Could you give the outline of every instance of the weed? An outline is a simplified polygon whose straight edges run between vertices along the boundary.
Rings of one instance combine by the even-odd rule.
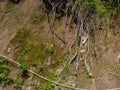
[[[56,84],[55,84],[51,82],[47,82],[45,83],[44,83],[40,85],[38,85],[34,84],[34,86],[35,90],[54,90]],[[56,73],[52,73],[50,76],[52,80],[55,80],[57,77]]]
[[[6,58],[1,58],[0,56],[0,83],[6,84],[10,84],[12,81],[12,79],[10,75],[9,77],[9,72],[10,72],[9,68],[7,64],[8,62]]]
[[[2,74],[0,74],[0,83],[2,83],[6,85],[6,84],[10,84],[12,81],[12,80],[11,76]]]
[[[23,77],[27,77],[28,75],[28,70],[27,72],[28,66],[25,60],[23,59],[20,60],[21,68],[21,73]]]
[[[30,30],[26,27],[24,27],[20,29],[17,33],[15,37],[11,42],[14,44],[20,43],[21,44],[25,44],[26,40],[30,34]]]
[[[39,85],[34,85],[34,89],[37,90],[41,90]]]
[[[3,64],[7,64],[7,60],[8,61],[6,58],[0,57],[0,64],[2,65]]]
[[[90,74],[87,70],[87,66],[85,69],[87,72],[87,77],[90,79],[94,78],[94,77],[91,72]]]
[[[56,73],[52,73],[51,77],[54,81],[57,77],[57,74]]]
[[[0,65],[0,74],[3,73],[6,75],[10,72],[9,67],[6,65]]]
[[[50,82],[45,83],[47,84],[41,85],[35,85],[35,90],[54,90],[55,86],[55,84]]]
[[[25,50],[27,43],[28,38],[30,35],[30,30],[26,27],[24,27],[18,31],[14,39],[11,40],[11,45],[14,45],[14,47],[19,47],[15,50],[14,55],[17,56],[19,59],[20,57],[18,56],[25,54],[23,53],[28,52],[28,50],[27,48],[25,52],[22,50]]]
[[[88,78],[90,78],[91,79],[95,77],[90,73],[91,74],[87,74]]]
[[[14,85],[14,88],[19,89],[22,87],[22,82],[24,81],[20,80],[17,80]]]
[[[39,69],[40,72],[43,71],[43,66],[41,65],[40,64]]]
[[[29,51],[31,50],[33,46],[31,45],[29,45],[25,47],[25,53],[31,52]]]
[[[39,64],[38,62],[40,62],[44,61],[45,63],[45,61],[48,57],[49,56],[52,54],[53,50],[52,46],[51,45],[47,45],[47,44],[42,42],[41,40],[39,43],[33,46],[29,53],[27,53],[28,58],[27,59],[33,62],[29,64],[33,64],[31,65],[35,66]]]
[[[55,86],[55,84],[50,82],[48,82],[45,87],[45,90],[54,90]]]

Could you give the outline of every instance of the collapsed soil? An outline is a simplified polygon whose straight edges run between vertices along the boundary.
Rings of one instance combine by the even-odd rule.
[[[1,4],[0,11],[0,53],[5,54],[9,57],[14,59],[18,57],[14,54],[16,51],[17,46],[11,46],[12,40],[15,40],[17,32],[19,32],[19,30],[25,26],[26,27],[30,30],[32,34],[35,39],[35,43],[39,43],[39,39],[40,40],[47,42],[52,40],[49,38],[53,37],[49,34],[49,26],[46,17],[43,21],[42,19],[40,26],[37,22],[38,25],[34,24],[33,20],[34,15],[40,14],[41,15],[42,15],[39,10],[40,3],[39,0],[26,0],[17,5],[12,4],[12,3],[4,5],[6,3]],[[120,75],[114,71],[109,70],[109,66],[120,65],[120,35],[112,34],[108,29],[105,33],[104,29],[103,31],[100,31],[96,36],[96,44],[97,60],[93,59],[93,66],[91,67],[95,78],[95,88],[96,90],[100,90],[114,88],[120,88]],[[61,51],[67,50],[73,38],[74,30],[69,30],[69,26],[66,31],[66,33],[70,33],[66,37],[67,46],[65,48],[63,43],[57,39],[56,40],[57,44],[59,47]],[[39,82],[34,76],[30,74],[30,77],[24,81],[22,88],[22,90],[34,90],[34,87],[30,84],[33,82]],[[77,84],[82,86],[83,88],[87,88],[93,90],[92,85],[86,81],[90,79],[88,77],[87,80],[86,80],[84,75],[78,75],[78,77]],[[10,65],[11,74],[15,81],[17,78],[21,79],[20,74],[20,70],[10,64],[9,67]],[[63,25],[59,26],[59,21],[58,24],[58,28],[56,25],[57,31],[56,29],[56,33],[62,37],[62,33],[64,29],[64,27]],[[15,90],[15,88],[11,85],[4,87],[1,84],[0,86],[0,90]],[[74,77],[71,78],[71,74],[70,77],[67,73],[67,79],[70,79],[67,81],[71,81]],[[56,65],[51,69],[48,69],[49,72],[52,72],[55,67],[56,69]],[[74,68],[76,64],[73,63],[70,67],[74,70]],[[44,72],[44,76],[46,74],[48,74],[48,72]],[[31,69],[33,69],[34,70],[35,69],[31,67]],[[9,8],[6,6],[9,5]],[[63,88],[63,90],[67,90],[65,89]],[[6,10],[9,9],[10,7],[10,10]],[[65,19],[63,18],[62,18],[63,20]],[[120,30],[120,29],[118,30],[119,32]],[[24,38],[23,38],[24,40],[26,39]],[[20,44],[20,43],[21,42],[17,43]],[[27,36],[30,37],[32,36]],[[107,31],[107,35],[106,33]]]

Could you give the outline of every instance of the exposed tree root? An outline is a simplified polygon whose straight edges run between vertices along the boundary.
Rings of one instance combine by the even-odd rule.
[[[62,87],[63,87],[75,90],[88,90],[86,89],[78,88],[70,86],[60,83],[56,81],[51,80],[41,75],[40,75],[37,73],[29,69],[27,69],[28,71],[29,72],[36,76],[45,80],[49,82],[53,83]],[[19,68],[21,67],[21,64],[12,59],[11,59],[6,56],[2,54],[0,54],[0,57],[4,57],[4,58],[8,59],[9,62]]]

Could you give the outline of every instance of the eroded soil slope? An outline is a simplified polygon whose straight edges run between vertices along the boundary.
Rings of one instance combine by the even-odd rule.
[[[74,26],[70,29],[68,26],[65,32],[66,33],[66,47],[64,44],[59,38],[55,38],[56,46],[56,51],[53,50],[54,43],[50,43],[54,40],[53,39],[49,29],[49,25],[48,23],[47,16],[44,12],[40,7],[41,3],[40,0],[23,0],[23,1],[16,5],[8,1],[9,2],[0,2],[0,53],[4,54],[11,58],[17,60],[15,61],[19,61],[19,58],[25,58],[30,67],[29,68],[45,76],[46,77],[51,78],[51,74],[51,73],[58,72],[64,65],[66,61],[66,56],[64,59],[65,54],[68,49],[68,47],[71,43],[72,42],[75,30]],[[96,47],[97,59],[93,58],[94,57],[91,58],[93,63],[91,69],[95,78],[94,89],[91,83],[91,82],[86,81],[90,79],[86,75],[82,76],[85,70],[81,71],[81,68],[77,79],[73,74],[74,70],[75,70],[76,61],[68,67],[73,68],[68,71],[73,72],[69,74],[67,70],[64,72],[66,77],[63,78],[61,82],[65,83],[66,84],[70,83],[73,81],[72,85],[77,84],[77,86],[93,90],[93,89],[97,90],[101,90],[113,88],[120,88],[120,33],[114,34],[110,31],[112,30],[107,30],[103,29],[103,31],[98,32],[96,36]],[[32,75],[33,74],[29,74],[29,78],[23,80],[21,88],[23,90],[46,90],[44,89],[36,89],[34,88],[38,86],[41,84],[46,81],[40,79],[40,80]],[[61,22],[64,21],[64,17],[60,19],[62,20],[57,20],[55,23],[55,31],[59,37],[64,38],[62,33],[64,33],[64,24]],[[14,66],[10,64],[10,70],[11,70],[10,74],[13,78],[13,81],[21,80],[22,78],[20,73],[20,69],[18,69]],[[16,90],[14,86],[15,85],[11,85],[5,86],[1,84],[0,85],[0,90]],[[117,28],[117,32],[119,32],[120,30],[119,26],[115,26],[119,28]],[[67,90],[66,88],[62,88],[62,90]],[[119,21],[115,22],[119,24]],[[55,90],[58,90],[58,88],[55,88]],[[54,74],[52,78],[53,79]],[[72,79],[75,78],[75,80]],[[83,79],[86,78],[88,79]],[[65,82],[63,81],[66,80]]]

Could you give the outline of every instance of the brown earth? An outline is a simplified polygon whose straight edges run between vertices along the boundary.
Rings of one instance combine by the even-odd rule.
[[[39,0],[26,0],[17,5],[11,4],[10,7],[11,8],[10,11],[5,8],[8,3],[4,6],[4,4],[0,4],[0,53],[4,54],[7,50],[8,53],[7,56],[10,56],[8,57],[13,58],[13,53],[9,53],[9,52],[11,49],[9,47],[10,42],[15,36],[17,31],[25,25],[27,25],[38,39],[37,40],[42,37],[44,39],[46,39],[45,35],[41,34],[43,35],[39,36],[39,29],[35,25],[31,24],[31,17],[35,12],[35,10],[38,10],[39,6],[40,5]],[[107,32],[107,34],[106,36],[104,31],[101,31],[97,36],[96,44],[97,48],[97,55],[98,60],[97,61],[93,60],[93,66],[95,66],[96,67],[92,67],[93,73],[95,76],[95,89],[98,90],[102,90],[114,88],[120,88],[120,75],[114,75],[113,72],[109,71],[107,68],[108,66],[115,65],[119,65],[120,63],[120,36],[111,34],[111,32]],[[34,90],[33,87],[29,86],[31,85],[33,75],[29,75],[31,76],[29,78],[25,80],[23,87],[22,85],[22,90]],[[19,69],[17,69],[13,66],[11,64],[11,74],[14,78],[15,81],[18,76],[19,76]],[[66,32],[67,33],[69,33],[66,40],[68,45],[66,48],[68,48],[69,45],[72,40],[74,31],[69,32],[69,28]],[[48,30],[49,27],[46,20],[46,22],[44,22],[44,34],[48,35],[45,33],[48,32],[49,28]],[[14,86],[8,86],[3,89],[2,85],[0,85],[0,90],[16,90],[12,87]],[[62,34],[61,34],[64,26],[61,26],[56,33],[60,35],[62,38]],[[56,40],[62,49],[60,50],[64,50],[64,46],[57,38]],[[79,84],[86,88],[87,86],[87,84],[85,84],[86,86],[83,85],[83,84]],[[82,76],[81,74],[81,78],[77,79],[82,81]],[[46,36],[49,38],[52,36],[50,35]],[[88,81],[83,81],[83,83],[86,82]],[[93,90],[93,89],[94,88],[90,89]],[[10,51],[13,52],[15,51]],[[73,67],[75,66],[74,64]],[[98,71],[93,71],[96,70]],[[69,76],[68,78],[70,79]],[[62,89],[65,90],[67,89]],[[7,10],[7,14],[6,12]],[[22,16],[21,14],[22,12]],[[120,31],[119,29],[118,31]],[[38,38],[37,36],[38,34]],[[81,81],[80,83],[82,83]],[[89,88],[89,85],[88,86]]]

